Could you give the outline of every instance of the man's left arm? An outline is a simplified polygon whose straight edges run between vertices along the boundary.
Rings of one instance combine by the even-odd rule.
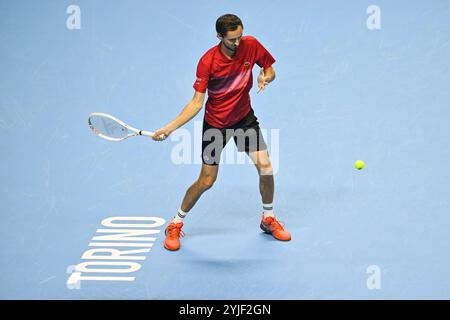
[[[258,89],[257,93],[264,90],[265,86],[267,85],[275,79],[275,71],[272,66],[271,66],[266,69],[261,68],[260,73],[258,77]]]
[[[272,82],[275,78],[275,71],[271,65],[270,67],[264,70],[264,74],[265,78],[268,83]]]

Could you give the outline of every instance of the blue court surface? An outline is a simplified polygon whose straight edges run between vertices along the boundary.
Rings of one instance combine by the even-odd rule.
[[[0,299],[436,299],[450,299],[450,89],[450,1],[418,1],[196,1],[11,1],[0,1],[0,59],[1,204]],[[275,58],[276,79],[261,94],[256,94],[257,65],[253,70],[252,106],[264,131],[275,171],[274,213],[292,234],[291,242],[280,242],[259,230],[262,208],[256,168],[229,143],[215,185],[202,196],[186,218],[181,250],[172,253],[163,248],[164,229],[176,213],[187,188],[197,179],[200,171],[200,138],[204,108],[195,118],[162,143],[140,136],[121,142],[109,142],[94,135],[87,125],[88,114],[97,111],[109,113],[140,129],[156,130],[175,118],[193,96],[196,67],[201,56],[217,43],[214,21],[224,13],[238,14],[244,24],[244,34],[256,37]],[[363,170],[355,169],[354,164],[359,158],[366,163]]]

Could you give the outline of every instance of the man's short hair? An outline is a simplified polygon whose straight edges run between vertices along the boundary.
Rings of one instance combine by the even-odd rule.
[[[227,32],[230,31],[235,31],[240,25],[243,29],[243,25],[241,19],[237,16],[233,14],[226,14],[219,17],[216,22],[216,30],[218,34],[222,35],[222,37],[225,37]]]

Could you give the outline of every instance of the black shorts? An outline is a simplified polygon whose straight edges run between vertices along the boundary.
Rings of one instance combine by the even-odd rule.
[[[220,161],[221,153],[232,136],[239,152],[245,152],[248,154],[249,152],[266,150],[267,146],[262,135],[257,118],[254,114],[252,107],[250,112],[241,120],[234,125],[226,128],[217,128],[212,126],[204,120],[203,122],[202,139],[202,160],[204,164],[211,165],[218,165]]]

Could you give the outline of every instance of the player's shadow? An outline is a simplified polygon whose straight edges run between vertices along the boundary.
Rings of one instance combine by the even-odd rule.
[[[186,231],[186,235],[190,237],[198,237],[214,235],[230,235],[239,232],[239,230],[234,229],[230,228],[216,227],[210,228],[212,227],[195,227],[197,228],[193,228],[188,231]]]
[[[273,260],[266,258],[233,258],[229,259],[211,258],[195,258],[188,261],[191,264],[196,266],[200,268],[208,268],[220,270],[248,270],[250,271],[259,266],[267,264],[271,262],[273,263]]]
[[[263,232],[262,233],[261,231],[260,236],[264,241],[275,242],[284,242],[286,241],[282,241],[278,240],[275,238],[270,234]]]
[[[185,245],[183,248],[184,263],[191,264],[196,270],[209,269],[224,271],[246,271],[250,272],[259,266],[264,265],[269,265],[279,258],[265,256],[262,251],[260,254],[251,247],[246,248],[242,246],[243,244],[238,242],[234,243],[229,242],[227,245],[214,249],[214,246],[207,248],[194,248]]]

